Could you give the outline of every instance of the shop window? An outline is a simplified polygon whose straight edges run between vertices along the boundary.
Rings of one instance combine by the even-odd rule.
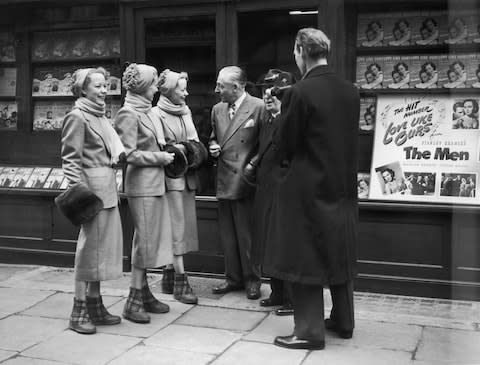
[[[239,13],[238,18],[239,63],[246,71],[249,80],[255,82],[271,68],[277,68],[294,73],[298,79],[299,74],[293,56],[293,49],[295,37],[298,30],[305,27],[317,27],[317,12],[313,9],[286,9],[284,10],[274,10]],[[258,90],[254,88],[250,91],[258,94]]]

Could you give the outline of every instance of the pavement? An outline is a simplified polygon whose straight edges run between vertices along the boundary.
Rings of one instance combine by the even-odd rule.
[[[316,365],[320,364],[337,365],[435,365],[450,364],[455,365],[480,364],[480,302],[474,302],[388,295],[360,292],[355,293],[356,328],[352,340],[343,340],[327,332],[325,349],[321,351],[289,350],[272,345],[275,336],[291,334],[293,327],[293,316],[279,317],[270,311],[259,306],[257,301],[248,300],[242,291],[220,295],[211,294],[211,288],[222,280],[191,275],[190,281],[199,298],[199,304],[194,306],[176,302],[172,296],[160,293],[160,275],[149,274],[149,281],[156,296],[170,305],[171,311],[166,314],[151,314],[151,324],[135,324],[125,320],[119,325],[98,327],[95,335],[80,335],[68,329],[68,320],[73,303],[73,270],[41,266],[24,266],[0,264],[0,364],[5,365],[60,365],[64,364],[155,365],[202,365],[206,364],[251,365]],[[128,291],[130,276],[127,272],[118,280],[102,283],[102,293],[105,304],[113,314],[121,314]],[[329,292],[325,289],[325,307],[327,317],[331,306]],[[269,295],[269,286],[264,284],[261,289],[263,298]]]

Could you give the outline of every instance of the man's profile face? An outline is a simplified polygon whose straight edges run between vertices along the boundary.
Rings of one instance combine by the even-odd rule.
[[[294,49],[294,55],[295,61],[299,70],[302,75],[306,73],[306,67],[304,51],[303,47],[299,46],[298,46],[297,42],[295,42]]]
[[[232,103],[236,101],[237,97],[237,87],[235,84],[227,74],[220,72],[218,76],[216,85],[215,92],[218,93],[222,102]]]

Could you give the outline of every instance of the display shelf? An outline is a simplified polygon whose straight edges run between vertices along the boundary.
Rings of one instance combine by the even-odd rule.
[[[430,95],[468,95],[475,94],[480,95],[480,89],[473,88],[453,89],[444,88],[422,89],[418,88],[404,89],[395,89],[384,88],[380,89],[359,89],[360,95],[363,97],[373,97],[379,95],[417,95],[421,94]]]
[[[407,54],[415,55],[413,54],[437,53],[458,54],[463,53],[480,52],[480,44],[471,43],[469,44],[456,44],[450,45],[446,44],[438,45],[412,46],[393,46],[371,47],[357,47],[356,51],[357,55],[362,56],[374,55],[397,54],[403,55]]]
[[[97,57],[75,58],[49,59],[47,60],[32,60],[32,67],[39,66],[62,66],[69,65],[77,63],[83,65],[90,63],[99,64],[104,65],[102,64],[112,65],[112,63],[116,65],[120,63],[120,56],[110,57]]]

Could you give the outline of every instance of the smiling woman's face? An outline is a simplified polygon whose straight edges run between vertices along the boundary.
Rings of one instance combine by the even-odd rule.
[[[106,80],[103,74],[97,72],[88,76],[88,82],[84,90],[84,96],[88,99],[98,104],[102,104],[105,103],[105,99],[107,92]]]

